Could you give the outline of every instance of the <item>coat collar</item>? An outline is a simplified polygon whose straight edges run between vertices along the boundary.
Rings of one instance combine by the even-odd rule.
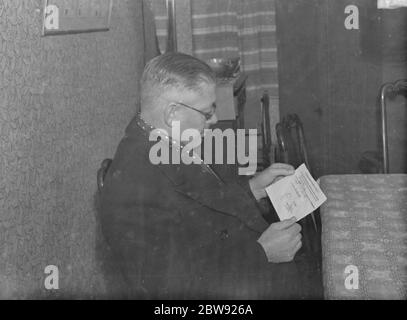
[[[186,144],[182,142],[180,143],[169,136],[163,131],[161,131],[153,126],[149,124],[141,118],[140,111],[136,116],[134,120],[136,125],[141,129],[142,129],[145,134],[148,138],[152,136],[158,139],[158,138],[163,136],[165,143],[167,143],[170,149],[176,148],[176,151],[180,153]],[[205,164],[203,160],[198,155],[194,153],[193,156],[199,159],[201,170],[203,170],[210,174],[215,178],[221,183],[225,183],[224,182],[221,177],[207,164]],[[179,165],[174,165],[177,166]]]

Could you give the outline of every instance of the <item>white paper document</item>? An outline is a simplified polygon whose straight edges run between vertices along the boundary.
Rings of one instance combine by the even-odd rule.
[[[315,210],[324,203],[327,199],[317,183],[313,178],[304,164],[302,164],[296,169],[294,174],[286,177],[272,184],[265,189],[281,221],[282,220],[289,219],[295,216],[298,221],[306,216]]]

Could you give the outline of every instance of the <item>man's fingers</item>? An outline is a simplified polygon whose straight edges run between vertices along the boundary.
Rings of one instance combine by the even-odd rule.
[[[269,167],[269,168],[265,170],[267,170],[267,174],[275,177],[280,176],[285,176],[294,174],[295,170],[292,168],[275,168]]]
[[[302,234],[300,233],[298,233],[293,240],[293,244],[298,244],[296,243],[301,242],[302,236]]]
[[[279,176],[275,178],[273,183],[274,183],[284,178],[284,176]]]
[[[294,248],[294,256],[302,246],[302,241],[299,241],[295,247]]]
[[[291,165],[283,163],[275,163],[271,165],[265,170],[270,169],[272,173],[273,172],[277,170],[282,170],[286,172],[291,172],[288,174],[291,174],[295,172],[295,168]]]
[[[293,224],[287,228],[287,230],[293,237],[300,233],[302,229],[301,225],[297,223],[296,223],[294,224]]]
[[[296,223],[296,218],[294,217],[290,218],[292,219],[287,219],[280,222],[274,223],[273,225],[275,229],[279,230],[283,230],[288,228],[292,226],[292,225]]]
[[[269,168],[280,169],[289,169],[294,170],[294,167],[292,165],[284,163],[274,163],[270,165]]]

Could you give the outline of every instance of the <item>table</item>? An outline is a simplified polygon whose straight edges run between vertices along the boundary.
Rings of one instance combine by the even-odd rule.
[[[367,175],[355,174],[353,175],[331,175],[320,177],[320,184],[328,199],[321,207],[322,235],[321,233],[324,295],[325,299],[407,299],[407,174],[375,174]],[[358,284],[356,279],[354,275],[358,275]]]

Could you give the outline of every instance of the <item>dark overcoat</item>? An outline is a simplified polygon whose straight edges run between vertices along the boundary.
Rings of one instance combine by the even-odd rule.
[[[202,165],[197,164],[185,165],[164,164],[154,165],[149,158],[150,148],[157,142],[149,142],[148,131],[142,129],[139,118],[135,117],[128,126],[124,137],[121,141],[106,176],[100,199],[100,215],[102,232],[113,254],[109,259],[114,271],[123,281],[128,297],[144,299],[275,299],[300,298],[298,269],[295,262],[276,264],[268,262],[263,249],[257,240],[269,224],[263,217],[262,208],[251,194],[247,178],[241,177],[219,179]]]

